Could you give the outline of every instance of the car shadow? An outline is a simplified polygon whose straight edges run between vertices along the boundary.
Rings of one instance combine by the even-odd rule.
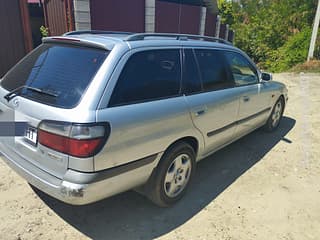
[[[152,239],[168,233],[186,222],[209,204],[230,185],[245,172],[262,159],[264,155],[270,151],[279,141],[284,141],[288,144],[292,143],[291,139],[286,138],[287,133],[294,127],[296,121],[288,117],[284,117],[277,131],[270,133],[258,130],[250,134],[199,162],[194,180],[189,191],[183,199],[171,208],[159,208],[154,205],[143,196],[133,191],[129,191],[93,204],[82,206],[73,206],[65,204],[39,191],[36,191],[40,198],[53,210],[62,218],[71,225],[87,236],[93,239]]]

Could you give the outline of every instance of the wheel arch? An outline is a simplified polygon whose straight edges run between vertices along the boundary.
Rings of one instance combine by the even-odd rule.
[[[282,100],[285,105],[286,103],[284,94],[280,94],[279,99],[283,99]]]
[[[198,139],[196,137],[192,136],[184,136],[186,137],[182,137],[176,140],[169,145],[168,146],[165,150],[164,153],[165,153],[171,149],[173,147],[178,144],[182,142],[189,144],[193,149],[195,154],[196,159],[199,152],[200,143]]]
[[[284,112],[286,105],[286,100],[284,94],[280,94],[280,95],[276,102],[281,99],[282,100],[283,106],[282,112]]]

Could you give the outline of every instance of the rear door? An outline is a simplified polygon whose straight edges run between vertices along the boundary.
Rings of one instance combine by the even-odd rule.
[[[218,148],[232,140],[236,126],[235,122],[237,118],[239,105],[239,96],[238,91],[234,88],[234,84],[227,70],[222,51],[211,49],[194,49],[188,48],[184,50],[184,64],[183,77],[185,98],[189,106],[191,116],[194,124],[202,133],[205,140],[206,149],[204,155]]]
[[[192,123],[190,120],[188,109],[184,98],[181,92],[181,52],[180,47],[171,47],[173,48],[143,49],[135,49],[123,56],[112,77],[105,96],[106,101],[97,113],[97,122],[109,122],[111,127],[111,134],[104,148],[95,158],[95,166],[96,170],[100,170],[124,164],[137,160],[162,152],[172,143],[182,136],[192,136]]]
[[[246,134],[262,124],[266,121],[270,111],[270,106],[271,94],[267,90],[263,84],[259,82],[259,78],[258,73],[255,67],[251,64],[249,60],[241,54],[236,52],[228,52],[224,52],[227,61],[235,83],[235,87],[240,95],[240,102],[239,113],[237,121],[237,127],[236,134],[237,136]]]

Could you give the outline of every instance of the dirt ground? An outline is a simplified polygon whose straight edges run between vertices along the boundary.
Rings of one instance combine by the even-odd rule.
[[[197,174],[190,190],[183,200],[173,207],[168,209],[157,208],[142,196],[132,191],[87,206],[77,207],[64,204],[42,193],[34,192],[27,183],[0,160],[0,239],[8,240],[15,239],[126,239],[185,239],[189,240],[208,239],[246,240],[251,239],[275,239],[291,240],[320,239],[320,74],[280,74],[273,77],[287,84],[290,99],[282,122],[278,131],[271,134],[258,130],[209,157],[198,164]]]

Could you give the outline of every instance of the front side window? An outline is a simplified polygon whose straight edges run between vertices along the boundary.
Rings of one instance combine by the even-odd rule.
[[[224,57],[221,51],[208,49],[196,49],[195,51],[196,57],[198,62],[204,91],[210,91],[223,89],[228,88],[233,86],[233,82],[228,75],[227,71],[227,67],[225,62]]]
[[[148,101],[171,97],[179,95],[180,91],[181,73],[180,50],[176,49],[170,50],[152,50],[135,53],[130,57],[121,73],[111,97],[109,105],[111,107]]]
[[[245,57],[244,57],[238,53],[230,52],[226,52],[225,55],[228,63],[231,69],[232,73],[236,86],[241,86],[253,84],[258,83],[258,77],[254,68]]]

